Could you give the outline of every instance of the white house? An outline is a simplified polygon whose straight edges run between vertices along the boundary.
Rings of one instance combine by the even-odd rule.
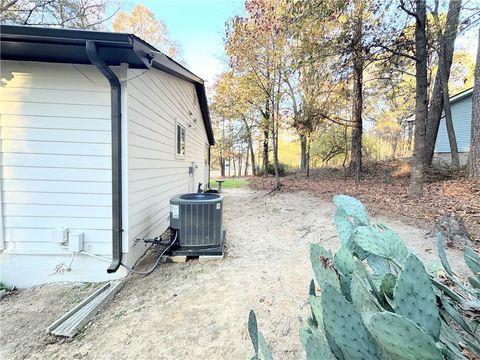
[[[461,163],[465,164],[467,160],[470,148],[471,132],[472,106],[473,87],[450,98],[452,117],[457,143]],[[445,117],[443,116],[441,120],[438,132],[434,153],[434,160],[438,162],[445,162],[450,163],[451,159],[450,146],[446,126]]]
[[[1,73],[0,118],[1,133],[0,282],[23,287],[58,281],[102,281],[125,276],[126,270],[121,264],[132,265],[146,250],[145,245],[135,239],[159,236],[169,227],[169,199],[178,193],[195,191],[198,183],[207,183],[209,176],[209,150],[214,141],[203,81],[195,75],[139,38],[129,34],[15,26],[1,26]]]

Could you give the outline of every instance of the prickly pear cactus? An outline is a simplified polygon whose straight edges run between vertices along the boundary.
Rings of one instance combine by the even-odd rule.
[[[310,253],[312,266],[321,291],[317,293],[314,280],[309,283],[309,299],[311,314],[305,326],[299,333],[308,359],[345,360],[354,359],[407,360],[435,360],[444,358],[448,360],[466,360],[464,352],[480,357],[480,347],[478,343],[478,310],[480,306],[480,255],[467,246],[464,251],[464,260],[475,275],[468,278],[469,284],[456,277],[448,262],[441,238],[438,242],[439,256],[446,271],[447,284],[428,274],[420,260],[408,250],[396,233],[383,225],[369,225],[367,212],[358,200],[344,195],[333,198],[337,209],[335,220],[342,247],[335,255],[317,244],[312,244]],[[248,327],[255,354],[253,360],[272,358],[265,339],[258,329],[255,314],[250,312]]]
[[[371,254],[366,258],[369,266],[372,269],[374,274],[379,276],[383,276],[385,274],[390,272],[390,265],[387,259],[384,258],[373,254]]]
[[[334,257],[334,265],[337,270],[338,271],[344,275],[348,275],[352,273],[354,271],[355,267],[355,262],[353,257],[351,253],[347,248],[343,247],[341,247],[336,253]]]
[[[333,257],[330,251],[328,251],[318,244],[311,244],[310,251],[311,262],[314,273],[318,283],[322,288],[326,283],[333,285],[337,290],[340,290],[340,284],[339,279],[333,265]]]
[[[349,246],[351,242],[351,238],[354,228],[354,226],[350,220],[349,220],[347,212],[341,207],[336,210],[334,219],[337,235],[338,235],[343,246]]]
[[[300,339],[304,348],[306,355],[307,360],[316,360],[320,359],[325,360],[334,360],[336,359],[331,350],[324,335],[319,331],[313,331],[309,328],[300,328]]]
[[[422,329],[430,334],[435,340],[439,337],[441,322],[436,300],[436,296],[432,286],[431,281],[422,263],[414,254],[410,254],[405,261],[403,269],[396,281],[394,292],[395,313],[405,316],[414,322]]]
[[[354,242],[362,249],[372,254],[394,261],[397,265],[401,266],[407,257],[409,252],[404,243],[394,231],[385,227],[367,226],[360,226],[354,231],[353,238]]]
[[[248,322],[248,330],[254,350],[254,355],[250,360],[260,360],[259,353],[259,348],[264,360],[271,360],[273,359],[270,351],[267,345],[264,337],[262,333],[258,329],[256,316],[253,310],[250,310]]]
[[[444,237],[443,233],[440,232],[437,236],[437,249],[438,255],[444,268],[449,275],[453,275],[453,274],[446,256],[445,250]]]
[[[354,306],[346,300],[344,296],[327,283],[322,292],[322,303],[325,329],[330,335],[335,343],[341,350],[346,359],[378,359],[376,348],[371,340],[360,316],[355,310]]]
[[[358,314],[360,314],[365,325],[369,323],[371,317],[377,312],[381,311],[381,307],[370,292],[367,287],[356,273],[352,276],[351,287],[351,294],[352,302]]]
[[[394,289],[396,284],[396,280],[397,280],[396,276],[390,273],[386,273],[382,278],[380,286],[380,293],[390,299],[393,299],[394,293]]]
[[[477,253],[471,248],[467,246],[464,249],[464,259],[466,264],[474,274],[479,281],[480,279],[480,255]]]
[[[369,225],[369,220],[368,213],[364,205],[357,199],[350,196],[344,195],[337,195],[332,198],[334,203],[337,208],[343,208],[349,217],[351,217],[355,219],[364,225]]]
[[[443,356],[436,346],[435,342],[432,337],[425,332],[412,321],[400,315],[388,312],[374,314],[370,320],[368,328],[373,337],[382,347],[386,351],[401,359],[418,360],[442,360]]]
[[[339,274],[341,290],[348,300],[351,300],[350,290],[351,284],[351,274],[355,268],[355,261],[350,251],[345,247],[341,247],[336,253],[334,257],[334,266]]]
[[[311,295],[309,298],[309,302],[312,314],[317,323],[317,326],[323,323],[323,310],[320,297],[316,297]]]

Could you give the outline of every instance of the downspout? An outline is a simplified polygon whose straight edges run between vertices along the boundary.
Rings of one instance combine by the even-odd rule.
[[[100,58],[95,41],[90,40],[86,42],[86,52],[89,59],[94,66],[108,79],[111,89],[111,135],[112,157],[112,261],[107,270],[108,273],[113,273],[117,271],[121,264],[122,258],[122,184],[121,157],[121,85],[119,79],[104,61]]]
[[[210,176],[211,164],[211,145],[208,145],[208,185],[207,183],[209,189],[210,188],[211,174]],[[207,186],[205,187],[206,189],[207,187]]]

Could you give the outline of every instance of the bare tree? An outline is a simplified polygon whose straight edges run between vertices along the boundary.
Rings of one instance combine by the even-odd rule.
[[[439,38],[439,58],[440,66],[435,79],[429,109],[427,120],[426,135],[426,152],[425,159],[426,165],[431,165],[433,157],[436,139],[444,106],[444,100],[449,94],[445,94],[443,83],[448,85],[454,50],[454,46],[459,24],[460,11],[462,6],[461,0],[450,0],[445,28]],[[442,83],[442,76],[446,79]],[[451,144],[454,141],[452,137]]]
[[[100,29],[105,28],[103,24],[114,16],[120,8],[120,5],[116,6],[111,6],[114,10],[109,14],[105,14],[110,5],[114,4],[114,0],[10,0],[0,0],[0,19],[2,23],[10,24],[31,25],[38,25],[52,27],[90,29]]]
[[[352,120],[354,124],[352,132],[352,140],[351,144],[352,152],[350,166],[350,170],[354,171],[356,182],[359,182],[362,169],[362,143],[363,123],[362,119],[363,103],[363,76],[364,66],[362,40],[363,14],[363,7],[362,0],[356,0],[354,6],[352,51],[353,73],[352,109]]]
[[[415,114],[414,147],[411,176],[410,193],[416,196],[423,196],[423,190],[425,171],[425,144],[426,122],[428,111],[428,89],[427,66],[427,45],[426,22],[426,0],[416,0],[414,10],[407,9],[403,0],[401,0],[401,8],[407,13],[415,18],[415,59],[416,91]]]
[[[453,167],[459,167],[460,165],[458,149],[451,111],[448,81],[449,81],[450,69],[447,69],[446,54],[446,44],[447,40],[453,44],[454,43],[456,34],[442,33],[440,27],[440,23],[438,15],[438,0],[436,0],[436,5],[434,13],[434,16],[438,33],[438,45],[439,67],[438,71],[440,74],[442,88],[443,102],[443,107],[445,116],[447,132],[451,151],[451,163]],[[458,21],[461,5],[461,0],[450,0],[451,5],[454,10],[452,11],[456,17],[456,23],[458,27]]]

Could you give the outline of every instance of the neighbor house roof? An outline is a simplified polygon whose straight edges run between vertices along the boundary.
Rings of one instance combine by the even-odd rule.
[[[149,68],[153,67],[194,84],[196,89],[202,115],[210,145],[214,145],[214,138],[205,90],[204,81],[186,68],[161,52],[153,46],[133,34],[79,30],[11,25],[0,25],[1,58],[5,60],[37,61],[42,62],[91,64],[86,52],[86,41],[95,41],[102,59],[107,65],[116,66],[127,62],[131,68]]]
[[[450,103],[454,103],[463,99],[473,94],[473,87],[468,89],[467,89],[460,92],[450,97]]]

